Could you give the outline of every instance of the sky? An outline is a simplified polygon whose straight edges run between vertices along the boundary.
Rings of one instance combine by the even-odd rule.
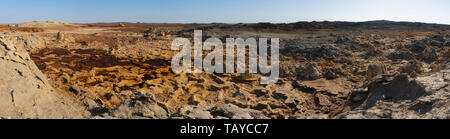
[[[288,23],[302,21],[360,21],[381,20],[404,21],[433,23],[450,24],[450,0],[0,0],[0,23],[16,23],[32,21],[61,21],[75,23],[116,22],[138,22],[161,23],[253,23],[261,22]]]

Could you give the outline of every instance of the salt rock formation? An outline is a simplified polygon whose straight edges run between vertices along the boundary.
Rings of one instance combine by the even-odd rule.
[[[135,92],[134,94],[126,98],[126,100],[120,105],[114,109],[110,110],[98,110],[93,113],[95,119],[114,119],[118,118],[123,119],[268,119],[261,111],[246,108],[242,108],[238,106],[231,104],[219,105],[213,104],[201,106],[197,106],[189,105],[182,107],[179,111],[174,113],[167,107],[163,104],[156,101],[154,95],[151,93],[147,93]]]
[[[359,103],[354,101],[349,103],[349,107],[354,107],[350,110],[338,115],[337,118],[352,119],[376,119],[380,118],[393,119],[402,119],[406,118],[411,119],[449,119],[450,111],[450,100],[449,102],[450,94],[450,63],[447,63],[440,71],[427,76],[411,78],[406,74],[400,75],[392,79],[385,78],[384,80],[374,80],[369,86],[368,92],[362,92],[354,93],[353,97],[357,97],[364,96]]]
[[[45,75],[39,70],[31,59],[27,51],[40,47],[42,43],[34,36],[24,36],[17,34],[2,33],[4,34],[0,34],[0,67],[2,67],[0,70],[0,118],[18,118],[22,119],[26,118],[39,119],[72,118],[83,118],[86,114],[81,107],[79,107],[73,102],[56,93],[49,84]]]
[[[170,116],[170,112],[171,113],[169,109],[163,105],[155,101],[153,94],[149,93],[145,93],[145,94],[138,92],[137,92],[132,95],[128,97],[124,103],[111,111],[111,112],[103,114],[103,118],[111,118],[132,119],[166,119]],[[107,116],[104,115],[106,114]]]
[[[233,104],[226,104],[222,106],[216,105],[209,105],[197,107],[191,106],[184,106],[176,116],[181,116],[179,117],[172,117],[175,118],[200,119],[268,119],[261,111],[252,109],[244,108],[242,108]]]

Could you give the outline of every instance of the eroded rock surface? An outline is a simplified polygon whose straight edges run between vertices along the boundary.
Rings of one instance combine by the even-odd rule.
[[[96,49],[75,49],[53,48],[44,48],[34,53],[31,57],[38,67],[43,72],[53,79],[51,83],[59,89],[79,98],[88,98],[95,101],[97,104],[111,109],[120,104],[123,99],[120,92],[130,90],[134,91],[151,85],[149,81],[155,79],[162,79],[171,77],[170,64],[168,61],[160,59],[151,59],[147,57],[119,57],[108,53],[104,50]],[[86,106],[90,104],[85,102]]]
[[[35,48],[40,47],[39,39],[33,36],[24,36],[17,34],[12,34],[6,33],[0,35],[0,66],[2,67],[0,73],[0,118],[21,118],[43,119],[52,118],[82,118],[87,115],[83,108],[76,104],[71,100],[57,93],[48,82],[47,78],[37,67],[31,59],[27,51]]]
[[[59,101],[69,104],[66,99],[75,101],[90,112],[89,118],[147,118],[158,119],[175,118],[202,119],[288,119],[365,118],[443,118],[448,117],[448,87],[448,82],[445,65],[450,57],[448,25],[435,25],[378,21],[357,23],[337,22],[327,22],[280,24],[263,23],[259,24],[187,24],[183,25],[161,24],[139,24],[127,23],[121,27],[116,24],[105,23],[71,26],[37,27],[41,32],[32,33],[36,37],[24,37],[29,35],[21,35],[5,34],[1,48],[5,53],[1,57],[7,70],[4,78],[25,84],[31,83],[35,88],[55,88],[52,94],[64,96]],[[170,49],[172,40],[178,37],[192,38],[195,29],[203,29],[203,41],[209,37],[216,37],[223,41],[227,38],[280,38],[280,79],[276,84],[264,85],[259,83],[260,74],[205,74],[171,73],[170,60],[177,52]],[[11,93],[11,86],[5,86],[5,102],[16,102],[17,92]],[[26,96],[41,93],[30,86]],[[36,83],[34,77],[27,75],[36,74],[43,81]],[[34,61],[38,67],[21,68],[33,63],[29,59]],[[12,44],[7,40],[18,40],[19,44]],[[41,76],[38,68],[49,78]],[[23,75],[25,80],[17,80]],[[26,52],[31,52],[29,57]]]
[[[137,92],[136,93],[128,97],[124,102],[124,103],[112,110],[110,114],[109,113],[110,117],[126,119],[135,119],[133,118],[141,119],[145,118],[154,119],[168,119],[171,113],[164,105],[158,103],[154,100],[154,96],[150,93],[144,94]]]
[[[368,92],[361,92],[363,93],[367,93],[363,102],[356,101],[357,104],[350,104],[356,108],[338,115],[337,118],[362,119],[376,119],[380,118],[391,119],[404,119],[402,118],[418,119],[422,118],[427,119],[450,119],[450,104],[449,100],[450,94],[450,76],[449,62],[447,65],[440,71],[427,76],[411,78],[406,74],[400,75],[391,80],[380,80],[371,83]],[[355,94],[355,97],[361,94]]]

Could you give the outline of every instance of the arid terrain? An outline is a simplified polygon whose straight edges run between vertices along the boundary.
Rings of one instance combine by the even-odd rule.
[[[15,26],[0,25],[0,79],[0,118],[28,118],[135,119],[149,118],[154,119],[379,119],[450,119],[450,25],[383,21],[357,22],[301,22],[286,24],[259,23],[253,24],[159,24],[137,23],[109,23],[75,24],[48,21],[23,23]],[[173,40],[178,37],[193,38],[194,30],[203,30],[203,38],[216,37],[224,41],[227,38],[280,38],[280,79],[276,84],[264,85],[259,82],[260,74],[174,74],[171,68],[171,59],[178,52],[170,49]]]

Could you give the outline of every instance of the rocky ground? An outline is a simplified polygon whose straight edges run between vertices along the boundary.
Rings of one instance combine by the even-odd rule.
[[[429,118],[448,119],[450,115],[449,107],[450,51],[450,26],[434,24],[380,21],[354,23],[350,22],[301,22],[289,24],[272,24],[268,23],[248,24],[155,24],[133,23],[72,24],[56,22],[29,22],[12,31],[4,26],[0,26],[0,45],[0,64],[4,67],[0,73],[0,108],[0,118],[83,118],[108,119],[113,118],[194,119],[318,119],[341,118],[345,119],[404,118]],[[204,37],[231,38],[265,37],[270,38],[280,38],[280,63],[281,80],[275,84],[263,85],[259,83],[260,74],[176,74],[171,71],[170,62],[173,55],[178,52],[170,50],[171,41],[177,37],[192,38],[194,29],[202,29]]]

